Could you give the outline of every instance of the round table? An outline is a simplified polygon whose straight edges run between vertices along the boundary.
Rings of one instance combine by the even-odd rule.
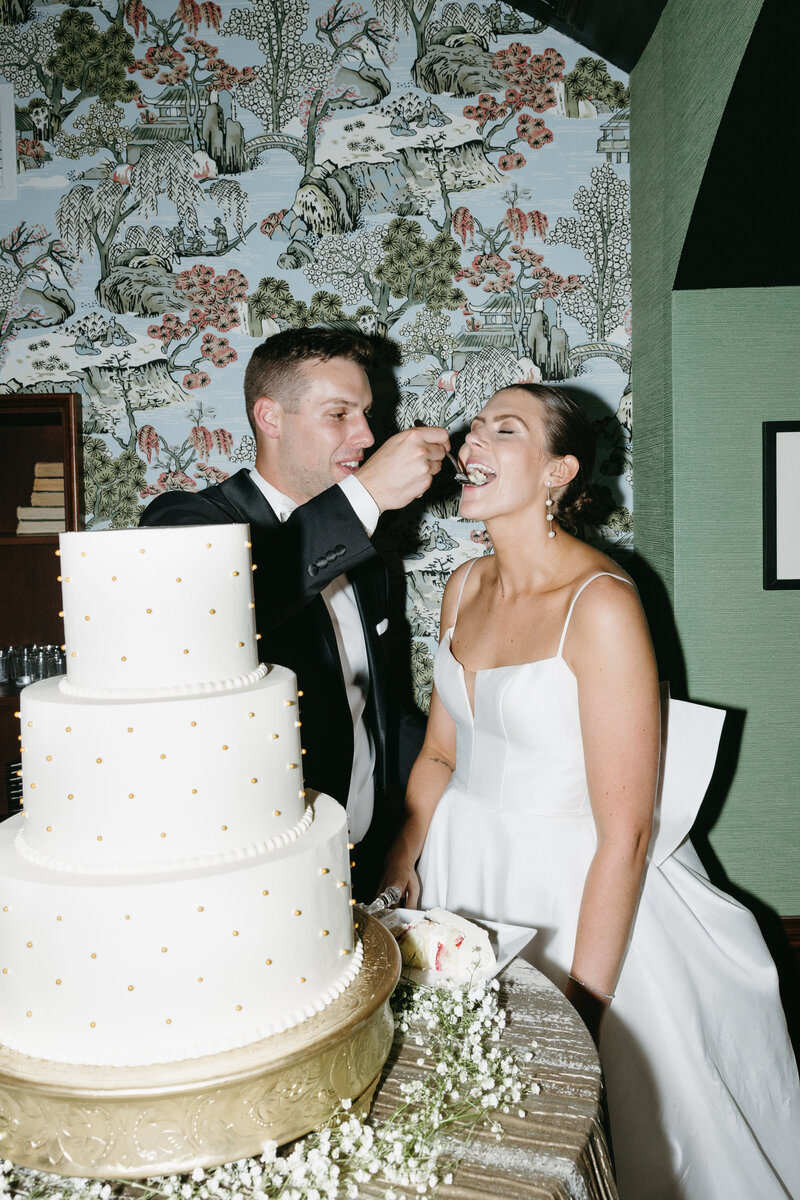
[[[589,1034],[578,1015],[560,991],[533,966],[517,959],[499,976],[501,1004],[507,1009],[509,1019],[502,1042],[524,1053],[537,1041],[529,1077],[540,1090],[522,1100],[523,1118],[517,1112],[492,1114],[504,1126],[501,1142],[489,1130],[477,1130],[466,1147],[451,1185],[443,1185],[437,1195],[442,1200],[485,1200],[488,1196],[517,1200],[618,1200],[604,1124],[604,1087],[598,1054]],[[386,1118],[401,1100],[398,1085],[433,1067],[417,1065],[420,1049],[409,1036],[391,1052],[371,1110],[376,1118]],[[365,1183],[361,1194],[383,1198],[385,1185],[375,1184],[375,1190]],[[411,1196],[417,1194],[392,1184],[398,1195]]]

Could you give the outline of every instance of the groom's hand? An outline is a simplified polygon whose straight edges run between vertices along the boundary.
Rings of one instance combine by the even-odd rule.
[[[448,431],[438,427],[415,427],[392,436],[359,468],[357,478],[370,494],[381,511],[400,509],[422,495],[429,487],[435,474],[440,471],[443,458],[450,445]]]

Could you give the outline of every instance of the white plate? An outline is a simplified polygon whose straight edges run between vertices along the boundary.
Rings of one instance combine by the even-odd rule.
[[[495,968],[485,977],[490,978],[497,976],[530,942],[538,931],[534,928],[494,922],[470,917],[464,918],[488,932],[490,945],[496,959]],[[375,915],[388,929],[401,928],[410,923],[418,921],[427,915],[425,911],[398,908]],[[404,967],[402,974],[411,981],[431,986],[452,986],[452,982],[438,972],[416,968]]]

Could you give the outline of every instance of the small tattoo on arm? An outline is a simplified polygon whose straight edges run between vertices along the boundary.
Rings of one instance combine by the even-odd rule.
[[[450,763],[435,756],[430,756],[430,761],[444,766],[452,773],[454,767]]]

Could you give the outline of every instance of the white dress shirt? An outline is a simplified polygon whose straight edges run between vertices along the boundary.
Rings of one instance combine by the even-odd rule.
[[[344,682],[353,725],[353,765],[346,807],[350,840],[357,844],[365,836],[372,820],[374,804],[374,780],[375,750],[364,716],[367,693],[370,685],[366,644],[360,615],[353,589],[345,574],[341,574],[321,592],[334,629]],[[349,476],[338,485],[344,493],[369,537],[374,532],[380,513],[378,507],[364,486],[353,476]],[[249,476],[263,494],[281,524],[298,507],[297,503],[276,489],[253,468]]]

